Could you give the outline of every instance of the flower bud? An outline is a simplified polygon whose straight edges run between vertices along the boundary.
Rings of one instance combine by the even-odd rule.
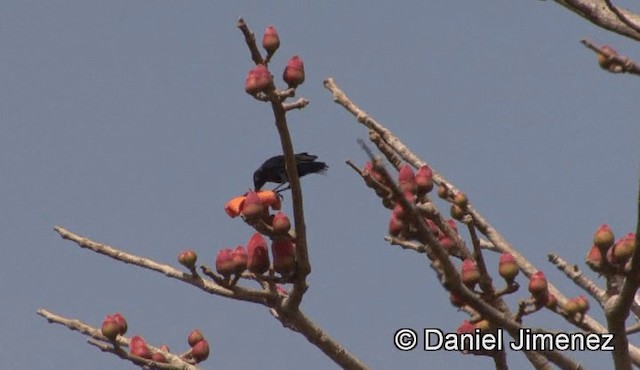
[[[181,264],[190,270],[194,270],[197,259],[197,254],[192,250],[190,249],[188,250],[183,251],[179,254],[178,259],[179,263]]]
[[[425,165],[419,168],[415,176],[417,190],[417,194],[421,196],[428,193],[432,190],[434,185],[433,182],[433,173],[429,166]]]
[[[609,59],[609,57],[613,56],[617,56],[619,54],[613,48],[607,45],[603,45],[603,46],[599,48],[606,54],[597,53],[597,59],[599,64],[601,68],[608,70],[610,70],[614,62]]]
[[[215,264],[217,272],[225,277],[229,277],[233,273],[234,267],[233,259],[232,254],[232,249],[226,248],[218,251],[216,258]]]
[[[296,265],[295,260],[295,246],[292,240],[279,240],[277,241],[273,241],[271,248],[273,257],[273,267],[275,271],[279,273],[283,276],[288,276],[292,274],[295,270]]]
[[[490,330],[490,323],[489,321],[485,319],[482,319],[473,324],[476,329],[480,329],[481,332],[486,332]]]
[[[439,242],[443,249],[448,250],[454,247],[456,243],[455,244],[455,240],[443,234],[441,234],[438,239]]]
[[[604,251],[611,247],[614,243],[614,235],[608,224],[603,224],[599,226],[594,234],[594,244],[598,247],[603,251]]]
[[[389,229],[388,231],[390,235],[395,237],[399,236],[402,231],[404,226],[403,222],[392,213],[392,215],[389,222]]]
[[[253,191],[249,191],[245,198],[241,211],[244,218],[250,221],[262,218],[264,216],[265,208],[261,200],[257,194]]]
[[[413,171],[410,165],[406,164],[400,168],[398,175],[398,185],[401,192],[415,194],[417,188],[416,179]]]
[[[633,253],[635,249],[635,233],[628,233],[620,239],[613,245],[612,250],[613,264],[620,264],[626,262],[630,258]]]
[[[515,259],[512,254],[506,252],[501,254],[499,261],[499,272],[500,276],[504,278],[507,281],[513,281],[516,276],[517,276],[519,272],[519,268]]]
[[[265,31],[262,41],[263,48],[267,51],[268,55],[273,55],[280,45],[280,41],[278,33],[274,26],[268,26]]]
[[[473,288],[480,278],[480,272],[478,267],[476,263],[473,259],[466,259],[462,262],[461,271],[461,279],[464,284],[471,289]]]
[[[136,356],[147,359],[151,359],[151,353],[145,341],[142,337],[138,336],[133,336],[130,341],[130,353]]]
[[[128,325],[126,320],[120,313],[116,313],[112,315],[113,319],[115,320],[119,327],[119,334],[121,335],[125,335],[128,329]]]
[[[273,218],[272,223],[273,233],[280,235],[287,234],[291,228],[291,224],[289,219],[284,212],[277,212]]]
[[[585,296],[583,295],[581,295],[576,298],[575,297],[578,308],[578,312],[584,314],[588,311],[589,307],[589,303]]]
[[[569,298],[563,307],[564,311],[569,315],[572,316],[579,312],[580,310],[580,304],[576,298]]]
[[[254,73],[255,81],[255,85],[258,91],[262,92],[266,92],[273,88],[273,79],[271,74],[265,65],[260,64],[253,69]]]
[[[193,345],[191,350],[191,354],[197,364],[207,359],[210,353],[209,345],[207,340],[206,339],[202,339]]]
[[[243,246],[238,246],[231,252],[232,264],[232,270],[234,274],[239,275],[247,269],[248,256],[246,251]]]
[[[457,224],[455,220],[453,219],[448,219],[447,222],[452,229],[456,232],[458,231],[457,228]]]
[[[267,245],[265,240],[262,235],[256,232],[250,239],[247,245],[248,255],[248,259],[247,266],[250,271],[255,274],[262,274],[266,272],[269,268],[270,263],[267,249]]]
[[[452,204],[450,210],[450,214],[453,219],[460,221],[462,220],[465,214],[465,211],[459,206],[455,204]]]
[[[471,322],[467,320],[463,320],[460,326],[458,327],[457,332],[458,334],[469,333],[474,333],[476,328]]]
[[[586,257],[585,262],[594,272],[600,272],[602,268],[603,258],[601,250],[594,244],[590,249]]]
[[[270,190],[261,190],[256,192],[262,203],[265,207],[269,207],[274,210],[280,210],[281,204],[280,197],[274,191]]]
[[[101,329],[102,335],[104,335],[107,339],[111,341],[115,341],[117,337],[120,333],[120,327],[116,321],[111,315],[107,315],[102,323]]]
[[[544,295],[547,291],[548,287],[548,283],[546,278],[542,271],[536,271],[530,278],[529,284],[528,288],[530,293],[534,296],[540,296]]]
[[[295,55],[288,61],[283,74],[283,80],[287,83],[290,88],[295,88],[304,82],[305,78],[304,65],[302,60],[299,56]]]
[[[159,363],[166,363],[167,361],[165,355],[160,352],[153,352],[151,356],[151,360],[155,361]]]
[[[446,184],[442,183],[438,188],[438,196],[442,199],[446,199],[448,198],[449,190]]]
[[[204,340],[204,337],[201,331],[197,329],[193,329],[189,334],[187,339],[188,341],[189,346],[193,347],[195,344],[202,340]]]

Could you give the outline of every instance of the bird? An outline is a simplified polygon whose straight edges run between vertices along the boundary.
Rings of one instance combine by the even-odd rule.
[[[270,182],[279,184],[273,191],[280,192],[288,189],[277,190],[289,182],[285,167],[285,160],[283,155],[277,155],[266,160],[253,174],[254,187],[254,191],[258,191],[263,187],[265,183]],[[299,178],[308,174],[315,173],[323,173],[327,171],[328,166],[325,162],[316,161],[317,156],[305,152],[294,154]]]

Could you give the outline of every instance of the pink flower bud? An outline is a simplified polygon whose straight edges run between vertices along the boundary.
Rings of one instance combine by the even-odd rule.
[[[405,193],[408,192],[412,194],[415,194],[417,186],[416,182],[416,178],[414,173],[410,165],[406,164],[400,168],[398,175],[398,184],[401,191]]]
[[[115,341],[117,337],[120,333],[120,327],[116,321],[111,315],[107,315],[102,323],[101,331],[104,336],[111,341]]]
[[[239,275],[247,269],[248,257],[247,252],[243,246],[238,246],[231,252],[232,262],[232,270],[234,274]]]
[[[119,313],[114,313],[112,316],[116,323],[118,324],[119,328],[119,334],[122,335],[126,334],[126,333],[128,329],[128,325],[126,319]]]
[[[273,267],[275,271],[279,273],[283,276],[288,276],[295,271],[295,246],[293,242],[287,239],[288,240],[281,240],[273,242],[271,247],[273,258]]]
[[[274,26],[268,26],[265,31],[262,41],[263,48],[267,51],[268,55],[273,55],[280,45],[280,41],[278,33]]]
[[[434,184],[433,183],[433,174],[431,169],[427,165],[423,165],[425,166],[420,167],[417,172],[415,176],[416,183],[417,189],[417,193],[422,196],[423,195],[430,192],[433,188]]]
[[[628,233],[616,242],[611,249],[612,250],[613,264],[621,264],[625,262],[630,258],[633,253],[635,249],[635,233]]]
[[[248,220],[255,220],[263,217],[265,212],[265,208],[259,196],[253,191],[249,191],[245,198],[241,211],[244,218]]]
[[[269,268],[270,263],[267,249],[267,245],[265,240],[262,235],[256,232],[250,239],[247,245],[248,255],[248,261],[247,266],[250,271],[255,274],[262,274],[266,272]]]
[[[536,271],[530,278],[529,284],[528,288],[530,293],[534,296],[542,295],[546,294],[548,287],[547,279],[546,278],[542,271]]]
[[[287,83],[290,88],[295,88],[304,82],[305,76],[304,65],[302,60],[299,56],[295,55],[287,62],[283,75],[283,80]]]
[[[191,354],[197,364],[205,360],[209,357],[210,351],[209,345],[207,339],[203,339],[199,341],[193,346],[192,347]]]
[[[234,267],[233,259],[232,254],[232,249],[226,248],[218,251],[216,258],[215,264],[217,272],[225,277],[229,277],[233,273]]]
[[[284,212],[277,212],[273,218],[272,222],[272,226],[274,233],[280,235],[287,234],[291,228],[291,224],[289,219]]]
[[[195,344],[202,340],[204,340],[204,337],[202,333],[199,329],[193,329],[189,334],[187,339],[188,341],[189,346],[193,347]]]
[[[590,249],[586,257],[585,262],[594,272],[600,272],[602,268],[603,258],[601,250],[594,244]]]
[[[517,276],[519,272],[519,268],[515,259],[512,254],[506,252],[501,254],[499,261],[499,272],[500,276],[504,278],[507,281],[512,281]]]
[[[399,236],[404,226],[402,221],[394,215],[392,213],[392,215],[389,222],[389,229],[388,231],[390,235],[395,237]]]
[[[478,267],[476,263],[473,259],[466,259],[462,262],[461,271],[461,279],[463,283],[472,289],[480,279],[480,272]]]
[[[598,247],[603,251],[604,251],[611,247],[614,243],[615,238],[613,233],[608,224],[603,224],[599,226],[594,234],[594,244]]]
[[[476,328],[475,327],[471,322],[467,320],[463,320],[460,326],[458,327],[457,332],[458,334],[467,333],[474,333]]]
[[[145,341],[142,337],[138,336],[133,336],[130,341],[130,354],[147,359],[151,359],[151,353]]]
[[[178,259],[179,263],[181,264],[190,270],[194,270],[197,259],[197,254],[192,250],[190,249],[188,250],[183,251],[179,254]]]

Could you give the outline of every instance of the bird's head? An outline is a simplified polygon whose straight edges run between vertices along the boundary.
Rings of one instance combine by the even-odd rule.
[[[266,182],[264,178],[263,177],[262,171],[258,170],[256,170],[253,175],[254,189],[254,191],[257,191],[263,187]]]

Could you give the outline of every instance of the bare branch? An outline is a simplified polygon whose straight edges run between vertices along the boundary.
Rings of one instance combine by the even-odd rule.
[[[640,41],[640,33],[633,28],[629,26],[624,22],[612,11],[607,7],[603,5],[601,0],[554,0],[559,4],[600,27],[627,37]],[[640,15],[623,9],[619,9],[621,14],[630,22],[636,24],[640,24]]]
[[[584,39],[580,41],[588,48],[596,52],[599,58],[604,58],[604,64],[600,63],[602,68],[612,73],[628,73],[636,75],[640,75],[640,66],[628,57],[621,56],[611,49],[607,47],[599,47],[590,42],[589,40]]]
[[[129,346],[131,340],[123,336],[118,336],[115,343],[110,341],[102,335],[101,330],[91,326],[79,320],[66,318],[55,314],[45,309],[38,309],[37,314],[48,320],[48,322],[62,325],[72,330],[77,331],[93,339],[88,342],[106,352],[110,352],[122,358],[139,365],[154,366],[159,363],[135,356],[122,350],[119,346]],[[151,352],[161,352],[170,363],[162,366],[156,366],[159,368],[167,368],[179,370],[197,370],[200,368],[187,363],[181,358],[173,354],[163,351],[156,347],[146,344]],[[163,366],[168,364],[169,367]]]
[[[190,274],[185,273],[168,265],[159,263],[147,258],[128,253],[121,250],[105,244],[99,243],[87,238],[76,234],[60,226],[57,226],[53,229],[64,239],[73,241],[79,246],[107,256],[122,262],[135,265],[143,268],[161,273],[165,276],[179,280],[199,288],[208,293],[234,299],[268,305],[268,301],[273,297],[270,293],[236,286],[233,290],[219,285],[212,282]]]

